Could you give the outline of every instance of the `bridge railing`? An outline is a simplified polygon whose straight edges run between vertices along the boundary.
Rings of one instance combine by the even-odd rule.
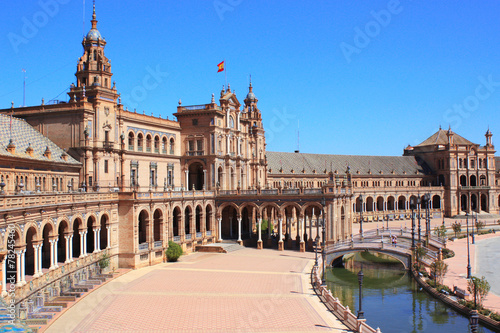
[[[412,235],[411,230],[412,229],[404,227],[406,228],[384,228],[369,230],[363,232],[363,238],[371,238],[382,235],[386,236],[391,235],[395,235],[399,238],[404,237],[402,238],[411,239]],[[445,240],[441,238],[431,234],[429,238],[429,244],[437,248],[444,248],[446,245]],[[354,241],[360,240],[361,236],[358,234],[353,236]],[[425,240],[425,232],[421,232],[420,237]],[[415,239],[418,239],[418,232],[419,231],[415,230]]]

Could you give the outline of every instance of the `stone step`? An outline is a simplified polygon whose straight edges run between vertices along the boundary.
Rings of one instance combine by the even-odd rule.
[[[90,287],[90,288],[87,286],[80,286],[76,285],[70,289],[69,292],[73,292],[84,293],[90,291],[88,290],[93,288],[93,286]]]
[[[44,307],[59,307],[66,308],[67,306],[67,302],[51,301],[44,303]]]
[[[45,319],[50,320],[55,315],[52,313],[30,313],[32,314],[28,314],[28,319]]]
[[[88,292],[88,290],[93,289],[94,285],[90,284],[76,284],[72,290],[84,290],[84,292]]]
[[[60,312],[62,311],[62,307],[60,306],[52,306],[44,305],[44,306],[39,308],[38,313],[45,312],[49,312],[47,313],[54,312]]]
[[[84,284],[88,284],[97,285],[101,284],[104,281],[102,280],[101,280],[94,278],[92,279],[91,279],[84,281]]]
[[[227,253],[236,251],[244,248],[243,246],[236,244],[235,244],[228,246],[224,247],[224,249],[226,252]]]
[[[25,322],[28,326],[32,326],[47,325],[48,321],[47,319],[40,319],[36,318],[38,319],[26,319]]]
[[[68,297],[80,298],[83,293],[84,292],[72,291],[64,291],[66,292],[61,292],[61,296]]]
[[[63,295],[56,297],[51,301],[60,302],[74,302],[76,298],[75,296]]]

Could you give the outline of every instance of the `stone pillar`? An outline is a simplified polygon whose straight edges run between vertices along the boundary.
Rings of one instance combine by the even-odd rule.
[[[205,169],[203,169],[203,177],[204,175],[203,184],[203,189],[208,189],[207,186],[207,178],[206,173],[207,175],[207,170]]]
[[[72,262],[73,260],[73,243],[72,238],[73,240],[73,235],[70,235],[69,238],[69,262]]]
[[[4,297],[8,295],[7,288],[7,278],[6,274],[7,266],[7,257],[6,255],[2,263],[2,289],[1,296]]]
[[[311,239],[312,241],[312,218],[311,218],[309,226],[309,232],[308,239]]]
[[[242,218],[240,217],[237,218],[238,224],[238,241],[237,239],[238,244],[242,245],[241,232],[241,224]]]
[[[185,188],[186,190],[190,190],[189,187],[189,170],[187,170],[189,169],[185,170],[185,184],[186,184]]]
[[[107,247],[105,248],[109,249],[110,248],[111,240],[111,229],[109,225],[106,226],[107,232]],[[167,240],[168,238],[168,230],[167,232]]]
[[[26,249],[22,249],[24,250],[21,250],[21,281],[22,285],[24,285],[26,284],[25,275],[25,257]]]
[[[230,238],[234,237],[233,236],[233,232],[232,225],[233,217],[230,217],[229,220],[230,234]]]
[[[21,273],[21,250],[15,250],[16,258],[16,281],[17,281],[16,285],[17,287],[21,287],[22,286]]]
[[[279,217],[278,220],[279,225],[278,226],[279,238],[278,245],[278,249],[279,251],[283,251],[284,249],[283,237],[282,226],[282,221],[283,221],[281,217]]]
[[[98,228],[97,231],[97,247],[98,253],[101,249],[100,246],[101,240],[100,236],[101,228]]]
[[[70,235],[66,235],[65,238],[65,252],[66,256],[65,263],[69,263],[70,261],[70,242],[71,237]]]
[[[87,245],[88,231],[84,231],[83,234],[83,239],[84,247],[83,245],[84,256],[87,256],[88,255],[87,250]]]
[[[98,251],[98,234],[97,236],[98,229],[93,229],[94,245],[94,249],[93,253],[97,253]]]
[[[300,252],[305,252],[305,243],[303,238],[304,232],[304,216],[303,218],[299,218],[300,231],[301,233],[299,249]]]
[[[57,248],[58,243],[58,239],[54,239],[54,267],[56,268],[60,267],[58,265],[58,246]]]
[[[43,258],[42,253],[43,243],[41,244],[39,244],[38,251],[38,263],[37,261],[38,269],[38,276],[42,276],[43,272],[42,261]]]
[[[263,244],[261,234],[261,230],[262,218],[259,218],[258,221],[258,236],[257,247],[258,249],[262,249],[263,248]]]
[[[49,239],[50,249],[50,265],[49,270],[51,270],[55,269],[54,262],[54,239]]]
[[[33,244],[34,254],[34,273],[33,277],[37,277],[39,276],[38,263],[38,248],[42,245],[38,244]]]
[[[81,231],[79,232],[80,236],[80,256],[78,257],[83,258],[85,256],[84,249],[84,234],[85,232],[83,231]]]
[[[222,241],[221,232],[221,222],[222,218],[219,217],[217,220],[218,220],[218,240],[219,242]]]

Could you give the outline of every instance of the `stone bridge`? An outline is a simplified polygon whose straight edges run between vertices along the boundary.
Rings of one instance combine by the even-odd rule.
[[[379,229],[364,233],[363,236],[357,235],[349,241],[338,242],[326,248],[326,263],[331,266],[337,259],[341,258],[345,255],[359,252],[368,251],[386,254],[396,259],[402,263],[405,269],[411,268],[412,254],[412,238],[410,230],[402,229]],[[426,255],[423,260],[424,264],[429,265],[438,257],[439,250],[445,246],[444,242],[437,237],[429,236],[429,238]],[[397,245],[392,244],[391,236],[397,235]],[[418,243],[418,234],[415,234],[415,243]],[[422,234],[421,239],[422,241],[426,240],[426,236]]]

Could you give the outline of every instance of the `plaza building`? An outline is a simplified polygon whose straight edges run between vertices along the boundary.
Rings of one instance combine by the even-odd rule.
[[[252,83],[242,103],[228,84],[204,104],[184,105],[179,101],[173,120],[128,110],[121,102],[120,95],[112,78],[111,64],[104,51],[107,43],[97,28],[97,19],[94,7],[91,29],[82,41],[83,55],[78,59],[75,82],[70,87],[67,101],[23,107],[0,109],[0,234],[0,253],[3,297],[8,301],[13,296],[7,291],[16,286],[15,302],[19,313],[31,313],[47,301],[99,272],[99,262],[105,256],[110,258],[112,267],[138,268],[162,262],[169,241],[180,244],[185,251],[195,251],[200,246],[230,240],[249,246],[305,251],[314,249],[314,242],[321,238],[327,245],[352,238],[353,222],[366,221],[406,220],[410,217],[412,200],[421,199],[421,208],[428,207],[433,217],[457,215],[472,211],[498,213],[500,200],[495,152],[491,133],[487,131],[485,147],[472,143],[449,130],[440,130],[420,145],[405,148],[403,156],[353,156],[274,152],[267,152],[262,115]]]

